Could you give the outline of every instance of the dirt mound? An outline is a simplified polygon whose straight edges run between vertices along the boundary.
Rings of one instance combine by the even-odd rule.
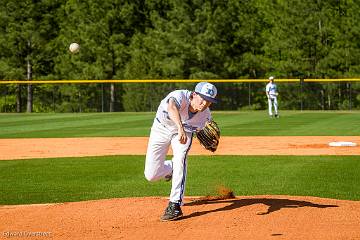
[[[167,205],[167,199],[158,197],[115,199],[56,204],[5,206],[0,206],[0,237],[7,239],[24,239],[25,234],[33,234],[32,239],[98,239],[199,239],[274,239],[337,239],[360,239],[360,202],[306,197],[278,196],[255,196],[251,197],[239,197],[221,200],[211,199],[186,199],[183,209],[184,217],[178,221],[168,222],[161,222],[159,218]]]

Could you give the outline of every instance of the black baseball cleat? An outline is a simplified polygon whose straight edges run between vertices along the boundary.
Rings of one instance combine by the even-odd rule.
[[[170,175],[166,175],[164,178],[166,182],[168,182],[172,180],[172,174],[168,174]]]
[[[182,211],[179,204],[177,203],[169,202],[169,204],[165,211],[164,215],[161,217],[161,221],[172,221],[181,218],[183,215]]]
[[[275,118],[279,118],[279,115],[277,114],[275,114]]]

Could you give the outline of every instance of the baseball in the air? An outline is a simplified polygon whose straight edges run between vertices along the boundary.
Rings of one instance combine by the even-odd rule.
[[[71,53],[75,53],[79,52],[80,48],[80,45],[77,43],[71,43],[69,47],[69,49]]]

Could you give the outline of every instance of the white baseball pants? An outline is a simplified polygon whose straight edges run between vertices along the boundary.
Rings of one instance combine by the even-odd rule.
[[[278,112],[278,106],[277,97],[269,97],[268,100],[268,107],[269,115],[271,116],[273,115],[272,108],[273,107],[274,107],[274,111],[277,116]]]
[[[151,131],[147,150],[144,173],[145,177],[148,181],[156,181],[162,179],[168,175],[172,175],[172,184],[170,196],[170,201],[176,203],[182,204],[185,191],[185,187],[187,170],[187,156],[192,144],[192,133],[186,132],[187,137],[187,141],[184,145],[179,142],[178,134],[170,131],[155,119]],[[172,160],[166,160],[166,156],[170,146],[171,145],[173,152],[173,156]]]

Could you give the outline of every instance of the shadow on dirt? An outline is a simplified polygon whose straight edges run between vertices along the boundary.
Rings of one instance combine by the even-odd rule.
[[[294,208],[307,207],[322,208],[326,208],[339,207],[336,205],[329,205],[317,204],[306,201],[302,201],[286,199],[262,198],[253,198],[251,199],[242,199],[220,200],[196,200],[192,202],[184,204],[187,206],[194,206],[207,204],[211,204],[228,203],[229,205],[217,209],[192,213],[192,214],[185,216],[181,219],[185,219],[204,215],[210,213],[216,212],[227,211],[247,206],[255,204],[263,204],[268,206],[267,212],[257,213],[257,215],[266,215],[276,211],[278,211],[284,208]]]

